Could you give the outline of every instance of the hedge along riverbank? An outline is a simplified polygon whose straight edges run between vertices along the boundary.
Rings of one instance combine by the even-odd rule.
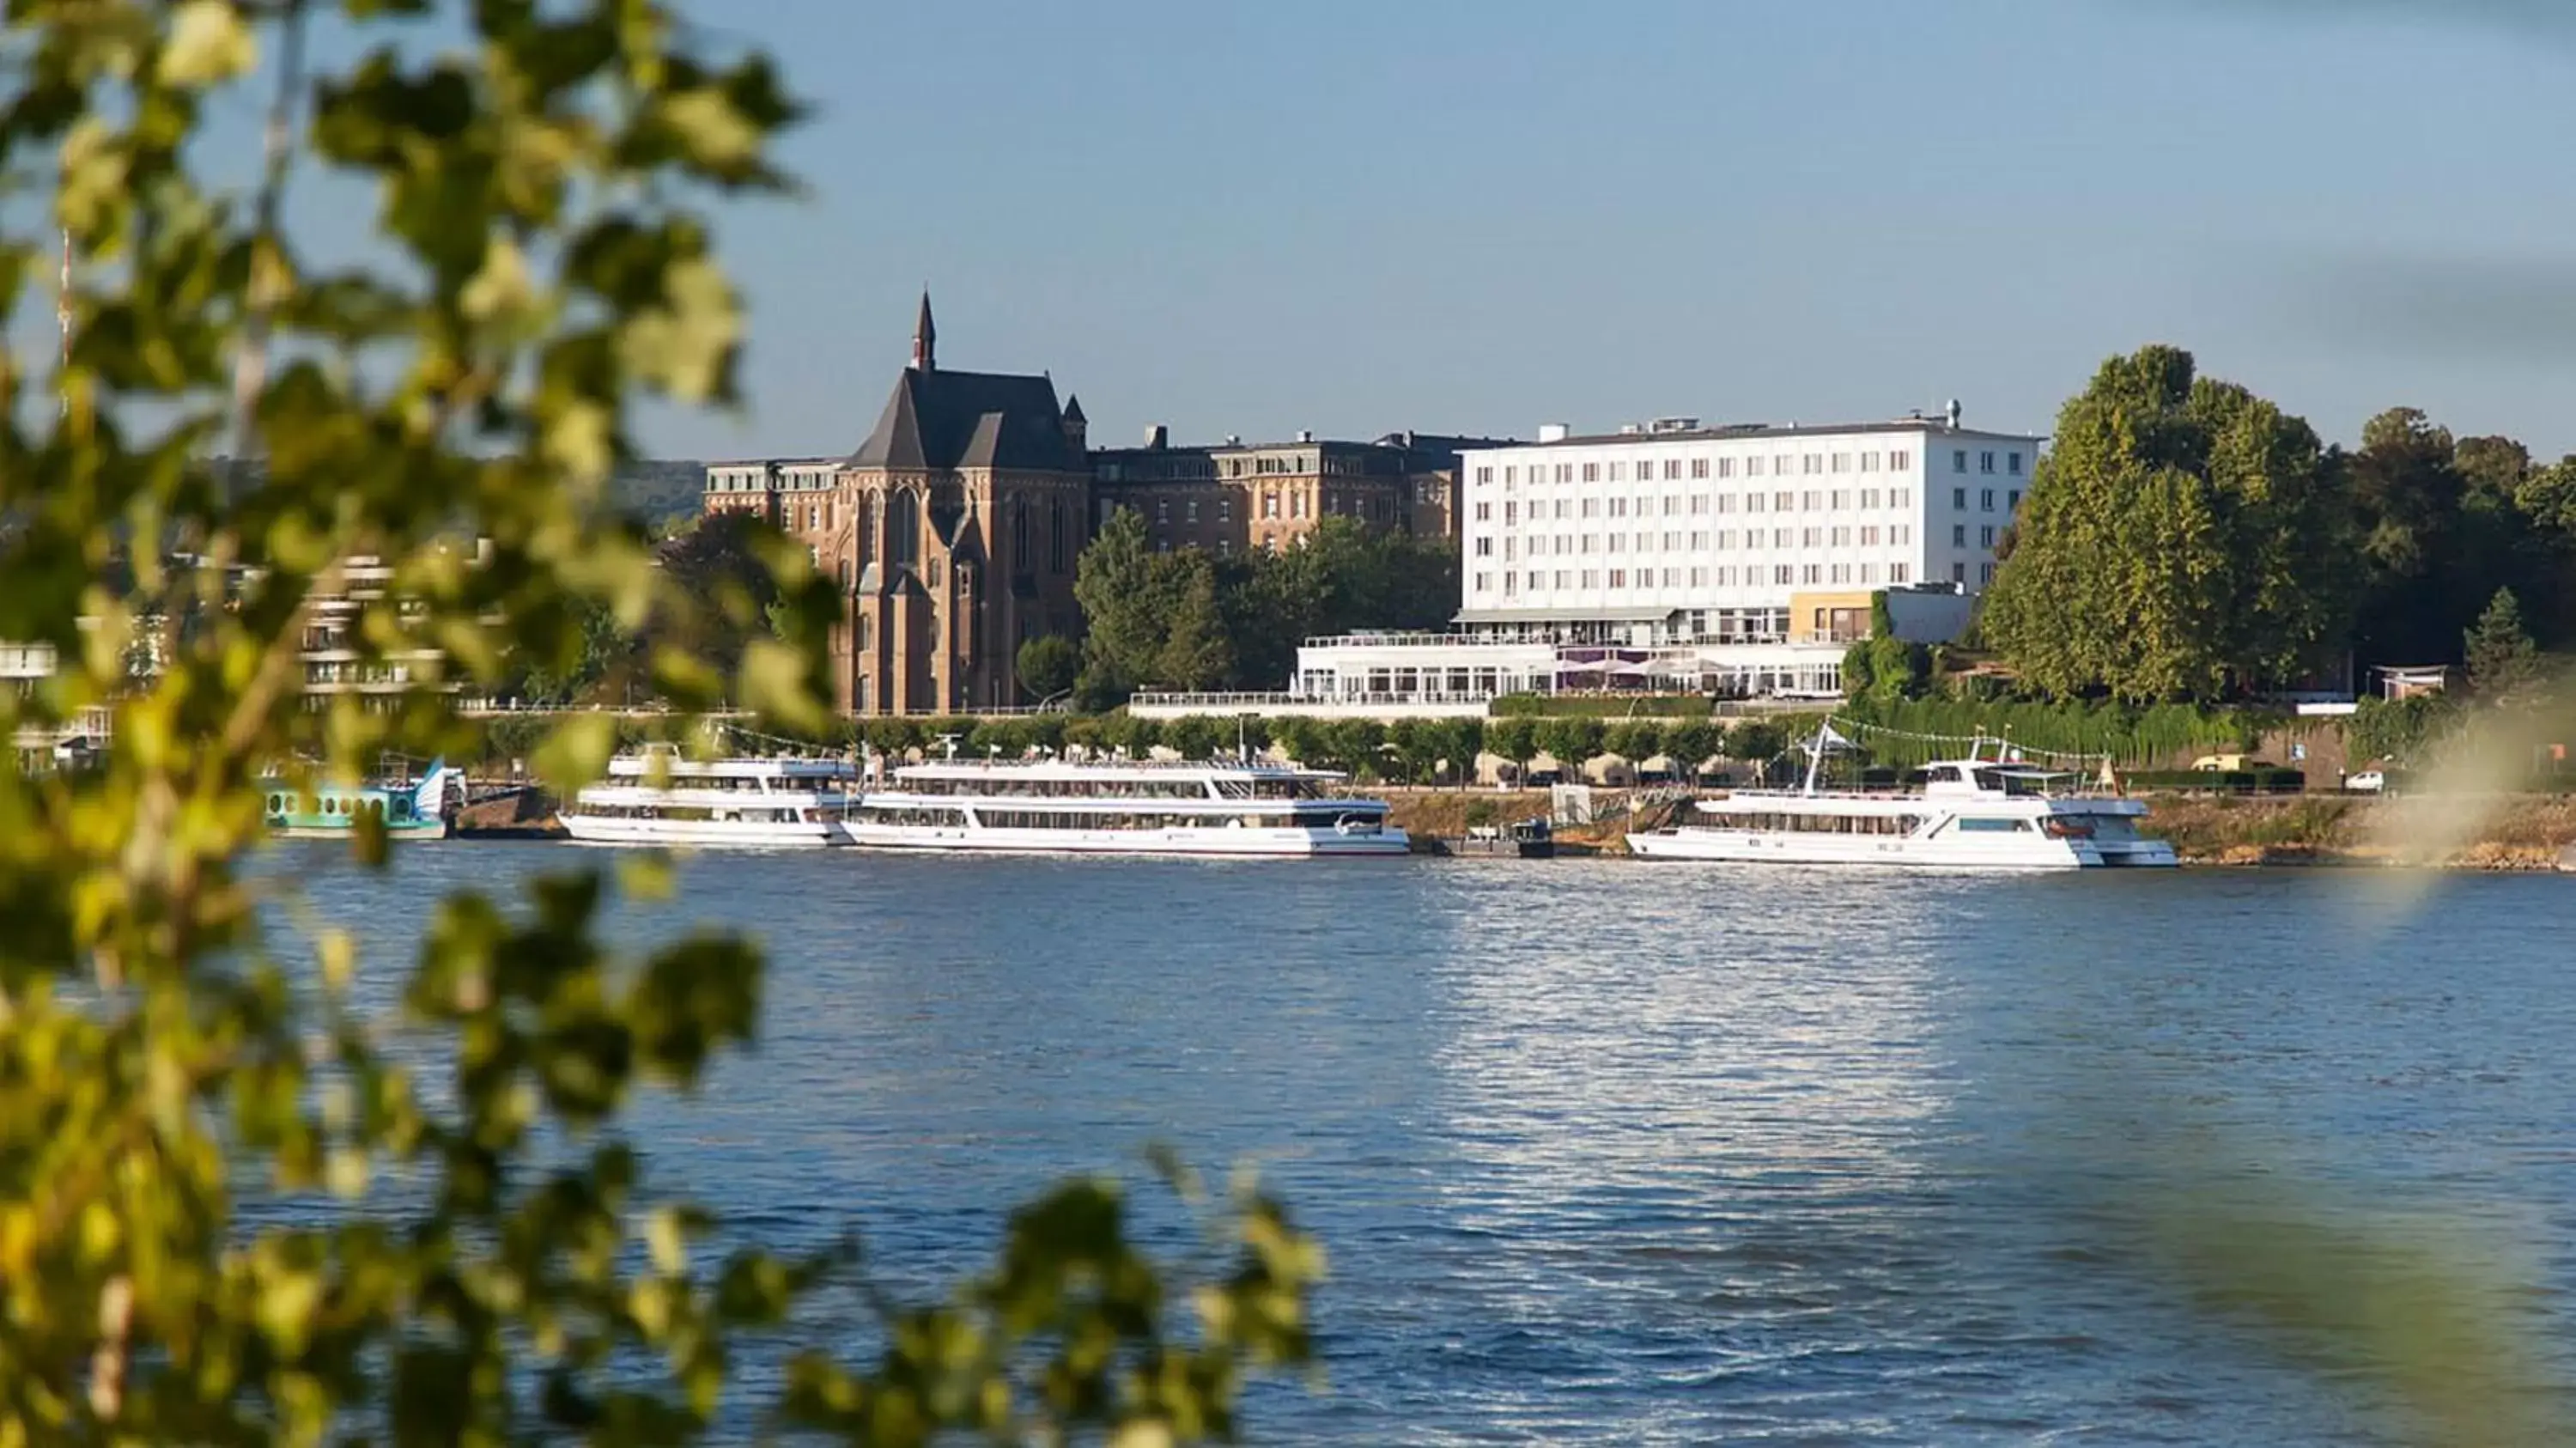
[[[1575,695],[1514,694],[1497,697],[1487,705],[1491,717],[1587,717],[1609,719],[1636,717],[1677,718],[1708,718],[1714,715],[1716,702],[1711,696],[1692,694]]]
[[[1938,757],[1955,757],[1969,739],[2007,740],[2029,751],[2092,756],[2107,754],[2120,766],[2157,766],[2184,755],[2253,752],[2264,736],[2288,721],[2275,712],[2168,704],[2139,709],[2113,705],[1922,699],[1853,701],[1838,708],[1838,715],[1888,732],[1864,731],[1860,740],[1877,762],[1913,767]]]

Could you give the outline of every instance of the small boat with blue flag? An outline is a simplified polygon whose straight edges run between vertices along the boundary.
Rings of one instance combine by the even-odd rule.
[[[327,838],[352,834],[369,818],[380,821],[388,841],[442,840],[449,834],[450,823],[445,805],[449,785],[459,775],[442,761],[434,762],[415,784],[314,785],[303,789],[288,781],[271,778],[265,784],[264,821],[272,833],[291,838]]]

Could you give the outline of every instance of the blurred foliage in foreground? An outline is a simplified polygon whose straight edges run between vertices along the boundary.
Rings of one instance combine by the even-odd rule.
[[[1014,1215],[995,1270],[938,1305],[887,1308],[876,1357],[853,1364],[828,1340],[795,1357],[778,1402],[726,1396],[745,1330],[794,1339],[799,1301],[847,1260],[786,1261],[746,1247],[713,1260],[708,1213],[661,1197],[612,1128],[639,1088],[689,1088],[758,1021],[761,963],[740,940],[696,937],[620,961],[594,937],[604,886],[588,874],[536,881],[517,910],[471,895],[444,902],[391,1018],[355,1004],[356,942],[326,929],[290,942],[274,877],[248,873],[264,771],[299,758],[346,777],[389,748],[425,757],[468,740],[426,674],[481,692],[514,668],[570,669],[599,608],[625,629],[699,610],[752,639],[725,673],[678,647],[640,661],[656,692],[686,711],[730,695],[780,729],[818,726],[817,661],[834,600],[799,555],[772,548],[773,610],[736,582],[691,595],[656,570],[640,533],[599,524],[602,485],[627,458],[630,401],[727,402],[741,319],[712,251],[710,203],[786,189],[767,147],[797,111],[764,57],[710,58],[653,0],[497,0],[442,8],[415,0],[13,0],[0,160],[20,197],[51,193],[54,215],[21,206],[0,243],[0,295],[16,338],[45,331],[56,241],[75,259],[70,357],[59,375],[12,355],[0,378],[0,638],[55,645],[65,665],[41,690],[0,703],[13,732],[113,707],[113,747],[96,771],[0,774],[0,1446],[99,1443],[690,1443],[722,1417],[861,1443],[916,1443],[947,1428],[1036,1441],[1094,1432],[1135,1443],[1226,1435],[1244,1372],[1302,1358],[1314,1248],[1250,1190],[1214,1216],[1216,1265],[1179,1278],[1139,1254],[1113,1187],[1075,1183]],[[297,655],[318,608],[362,568],[387,570],[348,629],[368,661],[413,660],[417,685],[390,710],[306,706]],[[375,198],[377,246],[355,266],[323,266],[282,230],[283,195],[317,174],[341,198]],[[204,116],[268,110],[264,160],[251,195],[222,194],[201,177]],[[562,727],[537,753],[561,786],[598,770],[612,734],[591,719]],[[309,1202],[304,1225],[253,1230],[237,1214],[242,1193]],[[309,73],[305,30],[329,24],[348,69]],[[416,22],[443,8],[437,52]]]

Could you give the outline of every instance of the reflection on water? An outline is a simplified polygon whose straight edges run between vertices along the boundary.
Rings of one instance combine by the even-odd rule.
[[[691,861],[678,903],[620,913],[617,929],[641,940],[700,918],[754,929],[775,953],[762,1049],[723,1068],[699,1103],[647,1102],[637,1123],[658,1175],[789,1246],[860,1227],[884,1282],[915,1290],[978,1261],[1005,1206],[1066,1171],[1119,1166],[1157,1140],[1208,1166],[1257,1157],[1333,1254],[1324,1308],[1330,1393],[1264,1388],[1253,1418],[1269,1441],[2344,1443],[2369,1440],[2352,1406],[2183,1309],[2135,1260],[2122,1211],[2152,1153],[2201,1131],[2232,1144],[2234,1171],[2300,1176],[2347,1195],[2442,1214],[2538,1264],[2529,1325],[2562,1338],[2576,1233],[2576,1070],[2564,1048],[2576,1011],[2551,937],[2576,921],[2576,893],[2560,880],[2446,880],[2396,929],[2354,929],[2367,877],[2319,875],[1983,880],[1580,862],[1184,863],[783,856]],[[532,869],[597,859],[547,847],[449,846],[416,851],[393,882],[327,874],[313,888],[336,916],[377,915],[442,878],[501,886]]]

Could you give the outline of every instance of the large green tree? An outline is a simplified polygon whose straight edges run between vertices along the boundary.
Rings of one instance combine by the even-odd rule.
[[[2128,700],[2218,696],[2255,685],[2294,680],[2322,663],[2344,636],[2352,589],[2345,546],[2349,516],[2313,430],[2242,387],[2198,376],[2190,354],[2159,345],[2107,361],[2084,392],[2067,402],[2018,520],[2015,548],[1983,603],[1982,632],[2030,686],[2053,695],[2104,693]]]
[[[833,588],[777,537],[745,539],[781,606],[773,635],[747,570],[698,592],[611,515],[636,405],[730,403],[744,320],[713,251],[720,203],[785,188],[770,145],[797,112],[768,58],[685,25],[656,0],[497,0],[442,8],[403,0],[19,0],[4,11],[9,96],[0,109],[0,339],[48,338],[0,369],[0,638],[53,645],[63,663],[39,689],[0,691],[0,729],[52,731],[106,707],[114,726],[95,769],[31,775],[12,751],[0,776],[0,1444],[696,1444],[720,1416],[864,1444],[1232,1438],[1242,1372],[1306,1354],[1303,1293],[1314,1251],[1272,1208],[1246,1200],[1209,1272],[1176,1277],[1138,1248],[1115,1185],[1076,1182],[1009,1216],[993,1267],[934,1300],[885,1304],[870,1357],[850,1359],[848,1306],[798,1311],[847,1254],[786,1259],[657,1182],[624,1111],[644,1091],[689,1089],[758,1031],[763,962],[744,940],[704,933],[621,951],[602,937],[611,897],[600,862],[565,858],[509,901],[463,889],[362,939],[319,923],[298,869],[254,868],[268,771],[356,777],[385,750],[462,757],[479,734],[439,684],[491,691],[520,666],[569,670],[601,617],[642,642],[636,674],[684,713],[739,699],[765,728],[820,733]],[[326,607],[368,665],[413,660],[411,679],[373,706],[303,698],[298,655]],[[532,761],[560,791],[596,778],[616,740],[607,719],[556,726]],[[50,365],[55,301],[30,286],[58,244],[72,252],[68,352],[38,398],[21,389]],[[259,110],[272,119],[249,177],[203,118]],[[395,868],[379,831],[360,831],[351,867]],[[374,216],[339,218],[309,237],[289,223],[359,200]],[[656,860],[620,872],[634,891],[669,883]],[[157,671],[130,678],[124,659],[150,633]],[[781,1360],[760,1382],[734,1377],[752,1351]],[[288,180],[324,187],[311,207],[287,204]],[[258,457],[256,483],[208,458]],[[738,655],[687,644],[721,627]]]

